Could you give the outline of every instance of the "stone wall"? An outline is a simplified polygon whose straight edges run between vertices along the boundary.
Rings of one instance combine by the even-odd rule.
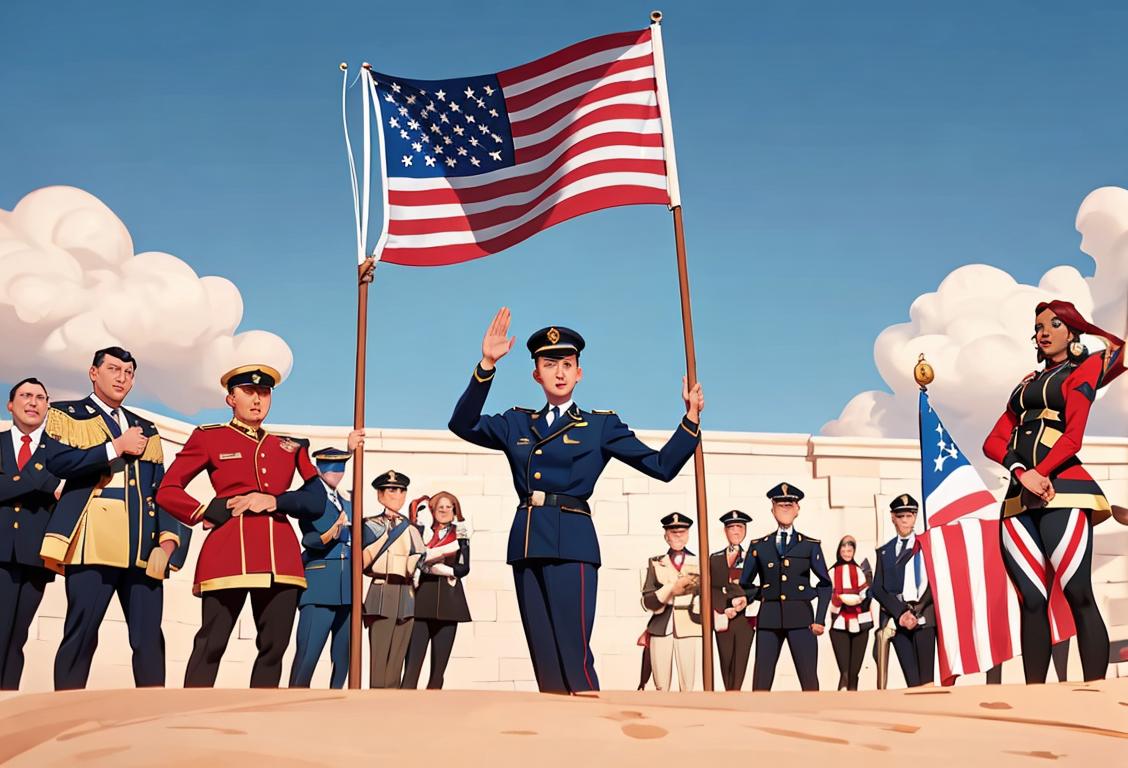
[[[753,515],[749,535],[762,535],[775,529],[764,492],[780,480],[796,484],[806,492],[796,529],[822,540],[826,557],[832,561],[835,543],[847,532],[858,538],[859,560],[873,557],[874,547],[892,536],[887,502],[902,491],[920,497],[920,468],[916,441],[705,431],[710,549],[719,549],[725,540],[717,517],[734,507]],[[472,569],[465,583],[474,623],[461,626],[446,678],[446,687],[498,690],[534,690],[535,686],[505,555],[506,537],[516,500],[504,457],[465,443],[444,430],[370,430],[366,442],[365,477],[391,467],[412,477],[411,493],[455,492],[473,524]],[[672,511],[695,513],[692,463],[669,485],[650,479],[615,461],[601,478],[591,505],[602,548],[597,618],[591,642],[604,689],[633,689],[638,682],[640,650],[636,642],[648,618],[640,603],[640,573],[648,557],[666,551],[658,519]],[[1098,527],[1095,537],[1094,576],[1099,603],[1114,640],[1128,638],[1128,529],[1110,521]],[[178,687],[200,619],[199,600],[191,595],[191,578],[202,532],[198,532],[186,570],[166,581],[164,626],[168,655],[168,685]],[[28,643],[23,690],[50,690],[53,656],[61,637],[65,604],[64,582],[59,578],[48,589]],[[106,616],[90,681],[91,688],[132,686],[129,645],[121,611],[115,602]],[[1082,456],[1112,501],[1128,502],[1128,439],[1089,439]],[[255,653],[253,622],[246,608],[230,643],[217,681],[220,686],[246,687]],[[277,426],[273,431],[309,438],[314,448],[345,443],[346,428]],[[192,425],[147,413],[159,425],[169,462],[187,438]],[[823,688],[834,688],[838,675],[827,637],[820,640],[820,678]],[[784,653],[776,677],[776,689],[798,689],[793,667]],[[1016,660],[1005,665],[1004,682],[1021,682],[1021,664]],[[198,478],[189,489],[202,501],[211,497],[206,477]],[[862,675],[862,688],[874,687],[874,666],[868,657]],[[328,651],[314,679],[315,685],[328,686]],[[645,441],[658,447],[668,435],[660,432],[640,432]],[[891,665],[891,686],[902,685],[896,662]],[[365,508],[375,509],[375,492],[366,490]],[[1080,669],[1074,649],[1070,676],[1078,679]],[[285,680],[293,653],[292,643],[285,662]],[[1120,664],[1119,675],[1128,676],[1128,664]]]

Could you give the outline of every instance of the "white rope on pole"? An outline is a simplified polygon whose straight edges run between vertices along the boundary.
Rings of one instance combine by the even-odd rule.
[[[381,174],[382,208],[383,222],[380,235],[372,253],[379,263],[388,236],[389,210],[388,176],[386,163],[382,111],[381,105],[374,78],[369,71],[368,83],[377,120],[377,134],[379,141],[379,159]]]
[[[353,150],[350,139],[348,126],[347,111],[348,65],[343,62],[339,65],[342,73],[341,106],[342,122],[348,159],[354,214],[356,244],[358,259],[363,262],[365,245],[363,238],[362,240],[358,183]]]
[[[672,119],[668,94],[661,29],[661,13],[656,11],[651,16],[654,21],[650,26],[652,34],[652,47],[662,128],[663,145],[666,165],[668,194],[670,199],[668,206],[672,209],[681,205],[680,194],[672,125]]]
[[[363,142],[363,169],[362,192],[361,225],[361,239],[363,244],[358,257],[358,264],[363,262],[366,256],[367,237],[370,202],[371,163],[371,130],[370,126],[371,106],[370,102],[374,100],[374,94],[370,96],[372,85],[372,79],[369,72],[371,66],[366,62],[362,65],[367,87],[362,87],[364,109],[363,120],[364,137]]]

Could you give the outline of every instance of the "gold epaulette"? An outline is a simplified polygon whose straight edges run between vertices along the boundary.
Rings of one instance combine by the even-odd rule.
[[[48,411],[46,422],[45,431],[52,438],[70,447],[82,449],[91,448],[106,442],[111,438],[101,418],[92,418],[79,420],[52,406]]]
[[[594,409],[590,412],[594,414],[605,415],[616,415],[616,412],[613,410],[596,410]]]
[[[155,434],[149,437],[144,451],[138,460],[158,464],[164,464],[163,449],[159,434]]]
[[[196,428],[203,430],[210,430],[225,427],[227,423],[217,423],[215,424],[211,424],[201,425]]]

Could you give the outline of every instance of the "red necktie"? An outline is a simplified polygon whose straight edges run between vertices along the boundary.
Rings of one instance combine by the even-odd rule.
[[[25,434],[21,436],[22,443],[17,456],[17,464],[19,469],[22,470],[31,457],[31,451],[30,446],[31,440],[30,436]]]

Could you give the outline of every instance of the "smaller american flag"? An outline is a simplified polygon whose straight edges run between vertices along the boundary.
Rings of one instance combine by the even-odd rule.
[[[439,80],[419,80],[372,72],[383,151],[384,227],[376,253],[381,260],[410,266],[434,266],[462,262],[504,250],[548,227],[582,214],[618,205],[670,203],[658,85],[653,28],[594,37],[522,66],[492,74]]]
[[[955,442],[930,404],[927,393],[920,392],[919,411],[922,483],[926,531],[920,538],[937,616],[940,679],[943,685],[952,685],[958,676],[985,671],[1021,653],[1018,596],[1003,565],[1000,534],[999,504]],[[1054,578],[1050,586],[1049,613],[1053,642],[1057,643],[1075,633],[1072,617],[1058,579]],[[1011,545],[1021,547],[1024,559],[1043,559],[1035,546],[1019,541]],[[1042,580],[1048,577],[1043,567]]]

